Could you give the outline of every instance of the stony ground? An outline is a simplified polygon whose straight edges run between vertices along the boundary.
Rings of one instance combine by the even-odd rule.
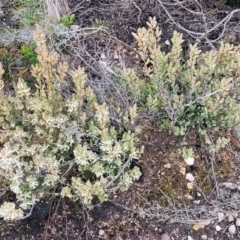
[[[219,133],[219,136],[228,137],[231,141],[226,147],[214,156],[210,155],[207,150],[207,145],[196,133],[192,132],[183,137],[177,137],[164,130],[151,118],[142,118],[139,124],[141,131],[141,144],[145,146],[145,152],[136,164],[142,169],[143,177],[125,192],[118,192],[110,196],[110,200],[100,205],[97,201],[92,211],[86,209],[77,202],[72,202],[67,199],[58,199],[51,196],[36,206],[31,217],[17,223],[5,223],[0,219],[0,239],[108,239],[119,239],[167,240],[172,239],[191,240],[206,239],[211,240],[240,239],[239,227],[240,223],[240,188],[239,184],[240,160],[238,149],[238,139],[229,133]],[[82,27],[103,25],[107,29],[107,33],[94,35],[77,43],[71,43],[78,51],[79,55],[71,59],[71,66],[84,65],[93,81],[101,81],[102,72],[99,63],[103,55],[107,57],[109,65],[113,67],[131,66],[137,69],[141,64],[135,52],[135,43],[132,34],[137,28],[145,26],[147,19],[151,16],[156,16],[162,33],[161,43],[168,50],[168,42],[174,30],[182,32],[186,40],[184,46],[197,41],[203,51],[219,46],[218,38],[224,29],[223,41],[236,44],[240,44],[240,32],[238,28],[239,14],[235,14],[228,22],[225,30],[223,25],[208,33],[208,38],[200,38],[195,34],[206,30],[201,14],[193,14],[193,12],[201,12],[205,14],[208,29],[212,28],[232,11],[234,6],[221,5],[220,1],[201,1],[201,9],[195,1],[184,1],[189,4],[177,8],[173,1],[165,2],[164,7],[159,3],[163,1],[124,0],[74,1],[69,0],[69,5],[76,17],[74,25]],[[190,167],[185,164],[179,153],[179,149],[183,141],[195,150],[195,164]],[[20,53],[20,46],[0,47],[0,61],[6,52],[13,58]],[[23,74],[18,64],[13,62],[9,67],[11,73],[28,75],[26,70]],[[1,197],[1,201],[14,201],[14,196],[9,192]],[[186,173],[192,174],[195,178],[194,185],[190,187],[186,178]],[[7,22],[14,25],[11,19],[11,13],[2,18],[2,25]],[[84,44],[85,51],[79,51]],[[210,136],[212,141],[218,136]],[[6,13],[10,12],[3,8]]]

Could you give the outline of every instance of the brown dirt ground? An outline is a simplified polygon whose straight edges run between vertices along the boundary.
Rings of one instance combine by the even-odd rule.
[[[176,137],[164,130],[155,121],[142,121],[141,144],[145,145],[145,151],[139,162],[144,176],[125,192],[118,192],[114,195],[110,196],[110,200],[101,204],[96,203],[92,211],[87,210],[77,202],[73,202],[67,199],[58,199],[49,197],[34,208],[32,216],[17,223],[6,223],[0,220],[0,233],[1,239],[85,239],[131,239],[156,240],[161,239],[162,234],[166,233],[173,239],[187,239],[188,235],[195,239],[202,239],[202,235],[207,235],[208,239],[240,239],[239,231],[235,236],[230,236],[226,229],[230,224],[227,220],[219,223],[224,231],[216,232],[215,227],[217,221],[197,231],[192,230],[192,225],[184,222],[177,213],[172,218],[162,215],[162,221],[157,218],[144,217],[139,214],[142,209],[157,203],[164,207],[177,211],[186,207],[195,208],[194,201],[200,201],[203,208],[212,206],[217,194],[214,190],[215,183],[227,181],[238,182],[238,177],[240,172],[238,152],[229,144],[226,148],[218,153],[213,160],[204,149],[204,145],[198,135],[193,132],[188,133],[185,137]],[[77,3],[81,3],[80,8],[75,12],[76,18],[75,24],[85,27],[90,26],[96,19],[105,21],[111,37],[96,36],[85,43],[93,57],[84,61],[77,59],[74,64],[81,64],[87,67],[94,66],[91,61],[100,57],[98,53],[107,49],[112,53],[117,49],[123,56],[124,65],[136,67],[136,59],[134,59],[134,40],[131,33],[136,31],[138,27],[144,26],[149,16],[156,16],[160,27],[163,31],[162,38],[162,44],[171,37],[174,30],[180,31],[169,19],[156,1],[150,0],[146,1],[140,0],[130,1],[124,0],[118,1],[100,0],[93,1],[70,1],[70,6],[73,10]],[[182,9],[174,10],[174,6],[169,6],[169,11],[173,11],[175,17],[183,26],[196,31],[202,30],[203,25],[198,23],[199,18],[191,15]],[[209,19],[213,22],[217,21],[227,14],[230,8],[225,6],[216,7],[216,1],[203,1],[202,5]],[[179,152],[183,140],[194,149],[196,161],[194,167],[187,167],[184,162]],[[231,32],[231,26],[238,21],[240,16],[235,16],[231,21],[224,40],[236,43],[240,43],[240,36],[238,32]],[[187,180],[179,170],[184,167],[188,173],[192,173],[196,179],[197,185],[191,189],[187,189]],[[186,48],[189,43],[194,43],[195,39],[183,32],[186,40]],[[8,192],[1,200],[14,201],[14,196]],[[208,38],[213,39],[219,35],[221,29],[216,29]],[[206,50],[211,48],[205,41],[200,41],[201,49]],[[195,214],[195,220],[205,217],[200,211]],[[5,49],[1,48],[1,51],[10,53],[18,48],[11,48]],[[98,75],[98,71],[94,72],[92,68],[87,70],[94,76]],[[13,64],[11,71],[20,74]],[[213,170],[216,175],[216,179],[212,176]],[[104,231],[103,235],[99,235],[100,230]],[[115,64],[122,64],[117,61]],[[218,41],[214,44],[218,46]],[[232,191],[230,195],[236,193]],[[188,199],[190,195],[193,199]]]

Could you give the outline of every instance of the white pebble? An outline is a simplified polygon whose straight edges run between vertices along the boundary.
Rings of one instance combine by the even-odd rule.
[[[236,227],[233,223],[233,225],[229,226],[228,230],[230,234],[234,235],[236,232]]]
[[[186,180],[191,181],[189,182],[193,182],[195,178],[194,177],[191,173],[187,173],[186,176]]]
[[[203,234],[205,235],[201,235],[201,238],[204,240],[208,239],[207,238],[207,235]]]
[[[164,168],[168,168],[169,170],[171,168],[171,164],[169,163],[165,164],[164,163]]]
[[[234,220],[234,218],[232,214],[233,213],[228,213],[227,218],[228,216],[228,221],[231,222],[235,221]]]
[[[233,211],[232,214],[234,218],[237,218],[238,216],[238,212],[237,211]]]
[[[220,231],[221,229],[222,228],[218,225],[216,225],[215,229],[216,227],[216,231]]]
[[[218,222],[220,222],[225,218],[224,213],[220,212],[218,212]]]
[[[236,221],[235,225],[236,223],[236,227],[237,225],[239,228],[240,224],[240,218],[237,218]]]
[[[78,25],[70,25],[70,30],[75,31],[79,30],[80,28],[80,26]]]
[[[99,231],[99,236],[104,236],[105,235],[105,231],[101,229]]]
[[[116,60],[120,59],[119,58],[117,51],[114,51],[114,59]]]
[[[188,157],[190,158],[185,158],[184,160],[187,165],[193,165],[194,163],[194,158]]]

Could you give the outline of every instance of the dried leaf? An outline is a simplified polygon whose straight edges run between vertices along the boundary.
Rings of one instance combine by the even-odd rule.
[[[187,183],[187,187],[188,189],[192,189],[193,187],[193,183]]]
[[[206,220],[201,220],[201,221],[193,225],[192,228],[193,229],[196,231],[200,229],[205,227],[205,226],[210,224],[211,222],[211,220],[209,219],[204,219]]]
[[[186,174],[186,168],[185,167],[181,167],[180,169],[180,173],[184,175]]]
[[[204,226],[206,226],[201,223],[197,223],[193,225],[192,228],[193,230],[198,231],[200,229],[204,228]]]

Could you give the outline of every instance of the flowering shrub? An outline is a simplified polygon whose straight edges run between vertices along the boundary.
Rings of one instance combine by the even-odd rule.
[[[172,126],[176,134],[184,134],[189,127],[208,128],[214,129],[231,127],[239,122],[239,105],[236,101],[236,96],[240,81],[240,47],[222,43],[218,50],[213,50],[203,53],[198,49],[196,44],[190,45],[188,53],[184,52],[182,45],[183,41],[182,34],[174,32],[171,41],[171,50],[167,53],[162,50],[159,43],[161,34],[155,18],[151,18],[147,24],[149,28],[141,28],[133,35],[137,41],[139,54],[143,63],[144,79],[139,78],[133,69],[123,69],[123,77],[127,83],[129,91],[134,93],[139,96],[138,107],[148,112],[158,114],[161,118],[165,126],[168,124]]]
[[[136,139],[133,133],[120,131],[111,126],[107,104],[97,102],[96,97],[90,87],[85,87],[86,75],[83,68],[79,68],[71,73],[72,80],[75,86],[75,90],[68,91],[62,87],[64,81],[68,76],[68,65],[64,62],[60,62],[59,57],[56,53],[48,50],[43,32],[38,26],[35,33],[36,49],[38,64],[32,67],[32,74],[36,81],[35,88],[31,89],[23,79],[19,79],[14,88],[14,93],[5,93],[4,88],[4,82],[2,78],[4,71],[2,65],[0,64],[0,156],[0,175],[12,192],[16,194],[18,204],[6,202],[0,206],[0,216],[7,220],[11,220],[24,218],[25,210],[32,208],[37,201],[53,190],[59,183],[62,187],[60,194],[75,200],[79,199],[90,207],[92,198],[96,195],[101,202],[107,199],[109,191],[119,188],[124,190],[130,186],[134,180],[139,178],[141,174],[138,167],[130,168],[132,158],[137,158],[141,151],[135,147]]]

